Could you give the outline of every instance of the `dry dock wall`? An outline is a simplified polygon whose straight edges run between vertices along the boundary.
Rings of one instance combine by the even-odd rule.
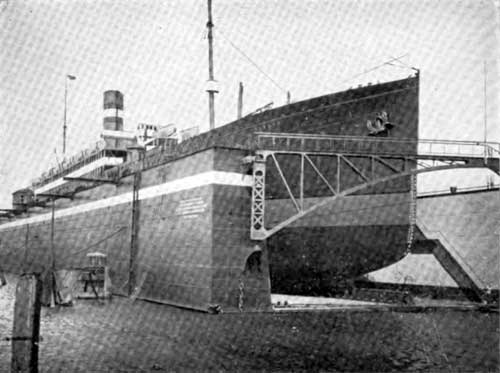
[[[494,289],[499,289],[500,279],[500,270],[498,265],[500,258],[500,195],[498,190],[487,191],[420,198],[417,202],[417,216],[430,230],[440,232],[453,246],[461,258],[485,286]],[[370,274],[372,279],[379,282],[416,284],[421,285],[458,287],[456,283],[446,271],[431,254],[411,254],[403,260]]]
[[[251,184],[251,176],[244,173],[245,169],[241,164],[241,159],[249,153],[243,151],[218,148],[214,150],[214,170],[228,172],[240,179],[240,183],[234,179],[235,184],[247,183],[246,187],[231,185],[213,185],[213,257],[214,272],[212,283],[212,303],[221,305],[227,309],[258,310],[265,310],[271,307],[268,254],[265,243],[250,240]]]
[[[213,305],[220,305],[223,310],[236,310],[243,305],[245,311],[270,308],[269,278],[265,250],[249,240],[250,208],[250,189],[249,176],[241,172],[240,161],[246,152],[238,150],[229,157],[226,150],[213,148],[143,171],[142,184],[139,192],[138,239],[135,282],[137,286],[134,292],[140,298],[204,310]],[[114,293],[128,295],[131,239],[133,176],[127,176],[117,185],[104,185],[77,194],[74,200],[57,200],[54,224],[54,249],[57,268],[76,268],[86,265],[86,254],[95,251],[107,253]],[[51,208],[44,208],[0,227],[0,261],[2,269],[7,272],[42,271],[52,267],[51,240]]]

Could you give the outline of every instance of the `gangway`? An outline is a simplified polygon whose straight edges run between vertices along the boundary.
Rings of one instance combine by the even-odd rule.
[[[416,174],[443,170],[465,168],[487,168],[498,174],[500,169],[500,142],[438,140],[424,140],[384,138],[281,133],[261,133],[256,134],[257,141],[255,155],[252,159],[253,179],[250,235],[252,240],[265,240],[305,216],[337,199],[363,191],[378,185],[405,177],[411,177],[414,182]],[[418,225],[424,235],[435,244],[434,255],[460,286],[470,288],[479,298],[483,298],[484,284],[461,258],[455,249],[443,235],[428,228],[415,218],[408,224]],[[266,174],[269,163],[274,166],[296,210],[294,214],[270,227],[266,223]],[[305,164],[312,169],[330,192],[325,198],[318,199],[312,204],[305,204]],[[348,165],[349,172],[357,174],[362,181],[357,186],[342,186],[341,164]],[[317,156],[328,157],[336,164],[334,176],[321,171],[314,161]],[[283,172],[277,155],[290,156],[288,162],[295,158],[294,173],[300,176],[293,178]],[[370,169],[366,170],[356,165],[354,159],[369,159]],[[383,176],[375,172],[375,165],[383,166],[385,171]],[[410,194],[416,200],[416,183],[412,182]]]
[[[342,154],[411,158],[415,159],[417,154],[419,160],[451,161],[467,161],[475,163],[481,160],[486,164],[493,162],[492,166],[498,173],[498,157],[500,153],[500,142],[468,141],[429,139],[402,139],[375,137],[351,136],[338,136],[311,134],[289,133],[273,133],[257,132],[257,149],[262,152],[269,151],[283,153],[312,152],[317,153],[330,152]],[[496,159],[497,163],[493,164]]]
[[[270,133],[258,132],[256,136],[256,147],[255,156],[251,158],[253,173],[251,225],[251,239],[264,240],[292,223],[335,199],[347,196],[371,187],[407,176],[436,171],[463,168],[487,168],[498,174],[500,167],[500,143],[496,142],[413,139],[404,139],[352,136],[339,136],[291,133]],[[265,223],[265,207],[266,163],[269,158],[274,165],[296,209],[296,213],[273,227],[267,227]],[[304,169],[306,164],[312,168],[332,194],[311,206],[304,207]],[[277,155],[295,155],[295,170],[299,175],[299,185],[292,185],[291,179],[282,171]],[[330,157],[338,166],[334,180],[328,177],[314,163],[314,156]],[[364,181],[358,185],[343,189],[341,182],[341,163],[346,165]],[[369,158],[372,169],[367,171],[356,166],[353,158]],[[389,174],[381,177],[374,172],[375,165],[383,165]],[[292,189],[300,191],[292,194]]]

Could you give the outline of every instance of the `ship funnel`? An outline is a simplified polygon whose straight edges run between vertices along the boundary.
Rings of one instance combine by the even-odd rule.
[[[114,90],[109,90],[104,92],[103,109],[104,109],[103,128],[104,131],[123,131],[123,121],[122,114],[124,107],[124,96],[120,91]],[[114,137],[103,136],[107,148],[123,148],[122,140],[118,138]]]

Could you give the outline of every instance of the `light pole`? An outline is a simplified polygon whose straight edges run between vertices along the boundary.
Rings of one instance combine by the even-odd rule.
[[[67,120],[67,100],[68,84],[68,80],[75,80],[76,78],[75,76],[67,74],[65,80],[65,85],[64,106],[64,114],[63,135],[63,148],[62,152],[64,156],[66,149],[66,140]]]

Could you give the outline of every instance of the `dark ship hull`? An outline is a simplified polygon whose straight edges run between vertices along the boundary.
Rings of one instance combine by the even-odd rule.
[[[296,103],[250,116],[172,146],[162,146],[146,153],[140,160],[130,161],[103,172],[104,177],[118,180],[117,184],[100,184],[78,189],[78,181],[69,181],[52,192],[71,193],[73,199],[56,199],[53,224],[50,207],[34,209],[27,214],[0,225],[0,262],[3,270],[8,272],[41,271],[51,267],[53,257],[57,268],[77,268],[85,264],[87,253],[98,251],[106,254],[114,293],[125,294],[135,291],[141,298],[205,310],[213,304],[228,310],[257,310],[270,308],[270,291],[294,293],[320,293],[342,281],[393,263],[404,255],[407,236],[410,186],[408,178],[362,191],[296,222],[263,242],[250,239],[250,227],[252,176],[240,160],[255,153],[255,132],[299,133],[354,136],[368,136],[366,122],[382,110],[389,114],[394,127],[382,135],[416,140],[418,132],[418,77],[394,82],[360,88]],[[266,196],[269,207],[269,224],[287,214],[286,196],[276,174],[270,167]],[[312,180],[306,182],[306,200],[326,198],[327,193]],[[344,189],[360,183],[356,175],[345,172],[339,188]],[[285,172],[293,178],[293,160],[283,157],[281,161]],[[330,178],[336,170],[325,163],[322,170]],[[134,184],[139,198],[134,201]],[[361,158],[356,166],[364,168]]]

